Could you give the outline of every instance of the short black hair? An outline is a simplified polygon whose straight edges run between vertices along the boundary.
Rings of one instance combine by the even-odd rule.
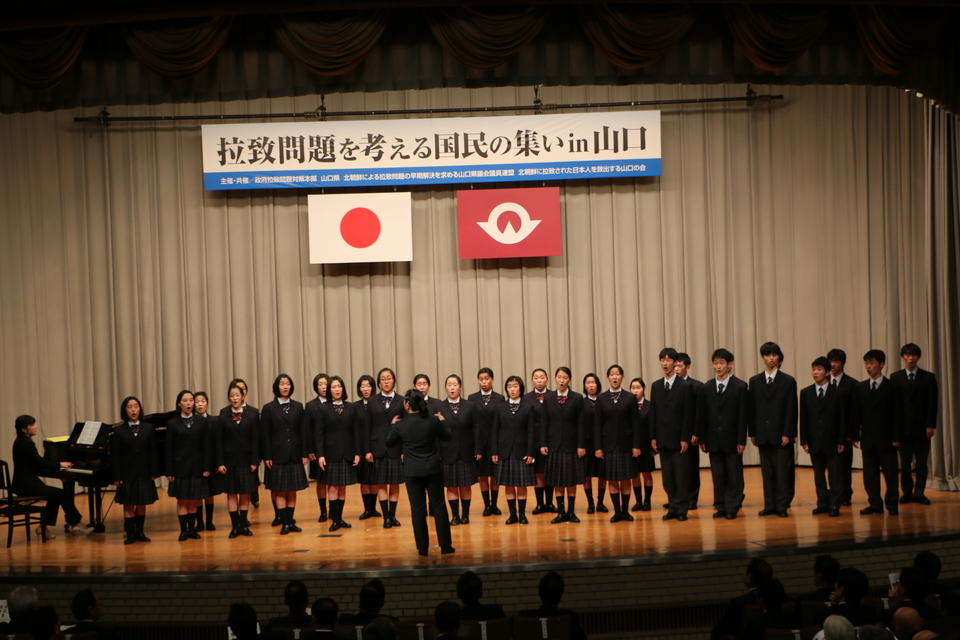
[[[26,618],[25,630],[35,640],[47,640],[56,634],[59,623],[58,617],[54,608],[49,605],[45,605],[33,610]]]
[[[258,637],[257,627],[258,621],[256,612],[252,606],[245,602],[240,603],[235,603],[231,605],[228,616],[228,626],[233,633],[237,636],[238,640],[251,640]]]
[[[122,401],[120,409],[120,422],[126,422],[130,419],[127,413],[127,406],[131,401],[135,401],[140,408],[141,412],[141,418],[143,413],[142,404],[138,398],[134,396],[128,396]]]
[[[370,384],[371,388],[371,396],[377,388],[377,384],[372,375],[364,374],[358,378],[356,388],[357,386],[357,394],[360,399],[363,398],[361,390],[361,386],[364,381],[366,381]]]
[[[549,606],[557,606],[560,602],[564,593],[565,585],[563,577],[556,571],[550,571],[542,577],[539,583],[538,590],[542,604]]]
[[[289,582],[284,589],[284,603],[291,612],[300,613],[304,613],[309,601],[309,595],[306,585],[301,581],[295,580]]]
[[[509,395],[507,392],[507,386],[512,382],[519,382],[519,393],[522,398],[525,392],[525,386],[524,382],[520,376],[513,375],[507,378],[504,384],[504,393],[509,400]]]
[[[690,357],[687,353],[683,352],[678,352],[676,360],[681,362],[687,367],[691,366],[691,362],[692,362]]]
[[[361,610],[374,613],[379,613],[385,602],[385,588],[383,583],[378,579],[373,579],[368,582],[361,588],[359,596]]]
[[[71,610],[74,618],[78,621],[89,619],[90,614],[89,609],[96,606],[97,602],[97,598],[91,589],[86,589],[77,593],[74,597],[71,603]]]
[[[186,394],[193,396],[193,392],[188,389],[184,389],[179,392],[176,398],[176,413],[181,413],[180,405],[181,401]]]
[[[461,607],[458,603],[451,601],[444,601],[437,605],[434,615],[436,627],[440,633],[456,633],[460,627],[461,617]]]
[[[329,381],[329,376],[325,373],[320,372],[314,378],[312,383],[312,387],[315,393],[319,395],[318,385],[321,379],[325,379]]]
[[[317,628],[322,629],[333,629],[337,622],[339,612],[339,608],[336,602],[332,599],[328,597],[321,597],[314,602],[311,608],[311,614],[316,622]]]
[[[459,375],[455,374],[449,374],[445,379],[445,385],[452,378],[456,380],[458,384],[462,387],[462,381]]]
[[[844,589],[844,598],[847,603],[857,605],[862,599],[868,595],[870,590],[869,579],[865,573],[853,567],[844,567],[838,572],[835,587]]]
[[[925,550],[920,552],[915,556],[913,566],[920,570],[929,583],[935,582],[939,577],[942,567],[942,563],[939,557],[933,551]]]
[[[769,341],[762,344],[760,348],[760,353],[761,357],[768,355],[777,355],[779,359],[779,363],[781,366],[784,362],[784,355],[781,348],[776,342]]]
[[[745,572],[751,575],[753,584],[756,585],[763,580],[771,578],[773,574],[772,567],[763,558],[754,558],[749,561]]]
[[[885,364],[885,360],[886,356],[884,351],[879,349],[870,349],[864,354],[863,358],[864,362],[871,360],[876,361],[881,364]]]
[[[342,394],[341,401],[346,402],[349,398],[348,388],[342,378],[337,375],[335,375],[328,378],[328,383],[326,391],[326,399],[331,402],[333,401],[332,391],[333,381],[339,381],[342,388]]]
[[[818,357],[812,362],[811,367],[819,367],[823,368],[826,372],[830,372],[831,368],[829,359],[823,356]]]
[[[396,384],[396,380],[397,380],[395,372],[391,369],[386,367],[381,369],[378,373],[376,377],[377,383],[377,387],[383,389],[380,385],[380,377],[385,373],[389,373],[393,379],[395,388]]]
[[[930,585],[920,570],[915,567],[911,566],[901,570],[899,580],[907,598],[916,601],[922,601],[929,595]]]
[[[633,379],[630,381],[630,387],[635,382],[639,383],[642,388],[645,389],[646,385],[642,377],[638,377]]]
[[[419,373],[414,376],[413,382],[414,387],[419,379],[423,379],[427,382],[428,386],[432,386],[431,380],[427,374]]]
[[[618,364],[614,364],[609,366],[606,372],[606,376],[609,377],[609,376],[614,369],[618,370],[621,376],[624,375],[624,371],[622,367]]]
[[[556,369],[555,374],[555,378],[561,371],[565,373],[566,373],[567,377],[572,379],[572,373],[569,367],[565,366],[561,366]]]
[[[735,362],[734,358],[734,354],[730,351],[724,348],[717,348],[713,353],[711,357],[711,362],[719,358],[727,362]]]
[[[494,373],[492,369],[488,367],[484,367],[480,369],[479,370],[477,375],[478,379],[480,375],[486,374],[490,376],[491,378],[495,378]]]
[[[830,361],[838,361],[845,365],[846,363],[846,354],[842,349],[834,348],[829,350],[826,357]]]
[[[19,435],[27,428],[35,424],[36,420],[33,416],[27,415],[21,415],[16,418],[15,422],[15,426],[16,434]]]
[[[788,599],[782,583],[778,580],[773,578],[768,578],[760,582],[757,586],[756,594],[758,601],[762,601],[768,609],[779,610]]]
[[[819,573],[824,581],[831,585],[835,585],[840,568],[839,562],[829,554],[823,554],[816,557],[814,565],[814,571]]]
[[[588,379],[592,377],[595,381],[597,386],[596,392],[598,396],[602,391],[602,386],[599,377],[596,373],[591,372],[585,375],[583,379],[583,393],[585,396],[588,395],[585,386]]]
[[[290,383],[290,392],[288,397],[292,397],[294,395],[295,387],[294,383],[291,377],[284,373],[280,373],[276,378],[272,386],[272,388],[275,398],[279,398],[280,396],[279,384],[285,377]]]
[[[907,343],[901,348],[900,353],[901,357],[908,355],[912,355],[918,358],[922,357],[922,353],[921,349],[917,344],[913,343]]]
[[[668,359],[675,361],[679,358],[679,353],[673,347],[668,347],[661,350],[659,354],[659,360]]]
[[[457,597],[465,604],[470,605],[474,605],[478,603],[482,595],[482,580],[474,571],[466,571],[457,580],[456,587]]]

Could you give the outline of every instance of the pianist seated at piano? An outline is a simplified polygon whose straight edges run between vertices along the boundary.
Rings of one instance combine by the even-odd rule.
[[[81,524],[82,516],[75,506],[73,494],[59,488],[46,485],[39,477],[44,473],[53,473],[73,467],[70,462],[56,462],[42,458],[38,452],[33,438],[38,430],[35,418],[28,415],[21,415],[15,420],[16,436],[12,452],[14,470],[11,489],[15,495],[23,497],[34,496],[42,497],[46,502],[42,525],[46,538],[56,537],[53,528],[57,523],[59,508],[63,509],[66,522],[66,532],[78,535],[86,535],[90,532]],[[36,533],[40,534],[39,527]]]
[[[159,476],[156,435],[153,425],[141,421],[141,404],[138,398],[129,396],[121,404],[121,424],[114,429],[111,439],[113,480],[117,488],[116,502],[123,506],[125,539],[124,544],[128,545],[137,542],[151,542],[144,533],[146,506],[157,502],[158,496],[155,481]]]

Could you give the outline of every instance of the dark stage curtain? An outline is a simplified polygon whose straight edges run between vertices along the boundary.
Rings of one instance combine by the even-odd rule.
[[[583,30],[593,45],[605,58],[618,67],[633,69],[647,67],[661,58],[685,36],[696,19],[696,13],[686,5],[631,5],[602,4],[582,6],[579,10]]]
[[[379,40],[387,26],[390,13],[387,9],[370,9],[359,11],[282,15],[275,19],[274,34],[282,50],[296,63],[310,72],[322,76],[335,76],[352,70],[364,60]]]
[[[427,12],[430,30],[444,51],[469,69],[493,69],[513,58],[539,34],[547,19],[548,7],[543,5],[529,6],[518,5],[507,7],[487,7],[479,8],[461,7],[432,9]]]
[[[185,78],[196,74],[216,57],[228,37],[233,17],[226,17],[168,21],[158,23],[140,23],[124,26],[124,39],[132,54],[149,69],[161,76],[174,79]]]
[[[890,74],[899,74],[919,59],[932,43],[939,40],[947,14],[946,8],[853,5],[852,9],[857,22],[857,31],[860,43],[873,65],[882,72]]]
[[[768,71],[779,71],[787,68],[795,62],[816,42],[828,25],[829,9],[820,5],[760,5],[736,4],[724,6],[727,23],[735,38],[742,48],[744,54],[755,66]]]
[[[41,91],[55,87],[71,69],[79,56],[87,33],[86,27],[77,26],[72,27],[5,33],[0,38],[0,66],[21,84],[30,89]]]

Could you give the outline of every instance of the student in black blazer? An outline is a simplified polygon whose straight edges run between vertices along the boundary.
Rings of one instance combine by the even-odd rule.
[[[751,442],[759,448],[764,492],[764,507],[759,516],[776,515],[787,518],[792,496],[793,479],[795,475],[795,453],[794,444],[797,433],[798,409],[797,385],[795,379],[779,370],[784,360],[782,351],[776,343],[768,342],[761,345],[760,352],[765,364],[765,370],[750,379],[749,392],[751,411],[750,432]]]
[[[614,363],[607,369],[609,390],[598,397],[595,413],[594,432],[594,455],[604,460],[604,479],[607,480],[614,512],[610,522],[633,521],[628,508],[632,479],[638,474],[638,461],[642,438],[640,420],[635,397],[621,387],[624,376],[622,367]]]
[[[938,386],[935,374],[917,367],[922,352],[918,345],[910,343],[903,346],[900,352],[905,368],[892,374],[889,380],[902,387],[904,395],[904,433],[900,448],[901,478],[902,496],[899,503],[915,502],[929,506],[930,501],[924,494],[928,475],[930,443],[935,433],[938,409]],[[913,478],[912,469],[915,461],[916,483]]]
[[[403,406],[407,416],[394,422],[386,439],[387,446],[401,446],[404,459],[404,475],[411,508],[411,517],[418,554],[425,557],[428,553],[429,539],[427,524],[426,495],[429,493],[441,554],[455,553],[451,540],[450,527],[444,502],[442,464],[440,460],[440,442],[450,441],[450,431],[443,420],[429,415],[427,405],[421,393],[415,389],[409,389],[403,398]]]
[[[890,515],[898,515],[898,483],[897,450],[903,439],[903,390],[881,374],[885,363],[885,352],[873,348],[864,355],[864,363],[868,378],[858,384],[852,407],[852,422],[855,426],[854,444],[862,450],[864,486],[870,505],[859,512],[864,515],[883,514],[885,505]],[[887,488],[882,498],[880,492],[880,477],[882,473]]]
[[[382,517],[381,513],[376,510],[378,488],[374,476],[374,465],[363,455],[357,469],[358,481],[360,485],[364,509],[363,513],[359,517],[360,521],[375,517]],[[376,387],[376,382],[372,375],[364,374],[357,380],[357,394],[359,398],[355,403],[360,411],[361,429],[362,438],[368,438],[370,433],[369,416],[369,401],[373,396],[373,392]]]
[[[528,524],[525,512],[527,500],[527,487],[535,485],[534,458],[539,438],[539,413],[532,404],[522,402],[524,387],[523,380],[518,376],[511,376],[506,379],[505,389],[507,398],[498,402],[494,409],[494,420],[491,439],[491,459],[497,467],[497,483],[505,486],[510,514],[505,524]]]
[[[168,495],[177,499],[177,512],[180,523],[179,541],[201,538],[195,528],[195,512],[209,494],[208,481],[212,459],[210,448],[212,441],[210,432],[204,419],[194,415],[194,395],[188,390],[182,390],[177,397],[178,415],[169,420],[166,426],[165,453],[165,469],[168,481]]]
[[[645,397],[646,385],[642,378],[633,378],[630,383],[630,391],[636,398],[640,421],[641,445],[641,453],[638,459],[638,473],[632,481],[635,503],[630,511],[650,511],[653,488],[653,473],[656,469],[655,462],[655,454],[652,449],[649,437],[649,420],[650,402]]]
[[[311,445],[310,434],[307,433],[302,404],[292,398],[295,387],[291,377],[280,373],[273,383],[274,400],[264,406],[261,412],[261,454],[267,468],[265,485],[272,493],[272,498],[276,502],[278,515],[281,521],[281,535],[302,531],[294,522],[297,492],[306,488],[308,484],[304,466],[307,462]]]
[[[491,458],[492,435],[495,409],[499,402],[504,401],[504,396],[493,391],[494,375],[492,369],[485,367],[479,370],[477,378],[480,390],[470,395],[468,399],[475,404],[478,410],[478,420],[480,451],[481,457],[478,461],[478,472],[480,489],[484,504],[483,516],[501,515],[501,511],[497,505],[499,493],[499,487],[496,481],[497,470]]]
[[[605,506],[604,501],[606,490],[606,482],[603,478],[603,459],[595,457],[594,453],[599,447],[594,443],[596,404],[599,394],[602,393],[602,386],[597,373],[588,373],[583,380],[584,422],[584,441],[587,454],[584,458],[585,470],[584,490],[588,505],[587,514],[598,512],[606,513],[610,510]],[[597,499],[595,504],[592,486],[592,478],[597,478]]]
[[[536,477],[535,496],[537,501],[537,505],[532,512],[533,516],[542,513],[557,513],[558,510],[553,501],[554,495],[554,487],[548,485],[545,481],[545,477],[548,455],[542,453],[539,448],[535,457],[534,469]],[[546,371],[541,368],[536,368],[531,375],[532,390],[523,396],[522,401],[529,403],[538,411],[538,420],[542,427],[543,421],[542,410],[544,401],[548,392],[547,385],[548,379]]]
[[[416,389],[421,392],[427,405],[429,415],[435,415],[440,409],[441,400],[430,396],[431,381],[428,375],[423,373],[419,373],[414,377],[413,384]]]
[[[690,445],[684,455],[689,458],[687,466],[689,474],[688,479],[688,490],[690,502],[690,510],[697,510],[699,501],[701,484],[700,469],[700,451],[697,432],[695,432],[691,439]],[[689,374],[691,366],[691,358],[687,353],[679,352],[677,361],[675,365],[675,371],[680,378],[692,385],[692,394],[695,404],[697,395],[703,383],[693,378]]]
[[[347,486],[357,484],[356,469],[359,464],[362,452],[367,448],[363,441],[362,428],[364,424],[363,409],[349,402],[345,384],[340,376],[332,376],[327,387],[326,403],[314,407],[315,414],[312,421],[314,425],[314,448],[321,473],[319,480],[328,487],[332,523],[329,529],[331,532],[353,526],[343,520],[343,513]]]
[[[651,407],[649,417],[649,426],[652,448],[661,456],[662,481],[669,500],[669,509],[662,520],[686,521],[690,504],[689,489],[689,470],[690,458],[685,455],[690,446],[693,437],[696,405],[692,386],[676,374],[675,365],[679,355],[674,348],[664,348],[659,355],[664,377],[651,384]]]
[[[800,444],[811,457],[817,496],[817,507],[812,511],[815,516],[826,512],[832,517],[839,516],[843,494],[841,453],[845,450],[847,433],[844,429],[842,405],[839,390],[830,387],[829,379],[830,363],[826,357],[819,357],[811,364],[814,383],[800,391]]]
[[[479,411],[475,404],[461,397],[462,381],[458,375],[449,375],[445,382],[446,400],[438,402],[436,409],[450,429],[451,439],[441,445],[441,456],[443,464],[444,484],[452,515],[450,525],[469,524],[469,515],[472,498],[472,485],[479,481],[477,462],[481,456],[481,447],[479,439]],[[461,502],[463,507],[462,518],[460,514]]]
[[[842,428],[846,436],[844,451],[840,454],[841,464],[841,480],[843,491],[842,506],[851,506],[853,493],[852,484],[853,446],[852,438],[853,428],[851,421],[851,404],[858,381],[845,372],[846,355],[843,350],[835,348],[828,352],[827,357],[831,364],[830,379],[830,387],[838,391],[841,406]]]
[[[383,514],[383,529],[401,525],[395,516],[397,503],[399,496],[399,484],[403,482],[403,467],[399,446],[386,446],[386,438],[393,420],[403,414],[403,399],[394,392],[396,377],[395,373],[389,368],[382,368],[378,374],[377,379],[380,390],[367,404],[368,418],[368,427],[366,460],[373,465],[373,478],[378,486],[378,497]]]
[[[155,503],[158,498],[155,481],[159,474],[156,439],[154,426],[141,422],[142,407],[138,398],[131,396],[121,402],[121,424],[114,429],[110,442],[112,459],[111,464],[114,483],[117,487],[116,502],[123,505],[124,519],[125,545],[150,541],[144,533],[146,506]]]
[[[211,456],[210,467],[211,475],[207,478],[209,494],[203,505],[196,510],[196,531],[201,532],[205,530],[213,531],[217,529],[213,521],[213,515],[215,507],[214,497],[225,493],[224,482],[226,468],[218,461],[222,456],[222,436],[218,416],[208,414],[209,398],[205,391],[194,391],[195,408],[194,413],[198,418],[202,418],[206,423],[211,444],[208,451]],[[206,514],[206,524],[204,524],[204,507]]]
[[[229,405],[221,410],[218,417],[222,442],[221,458],[217,462],[226,468],[225,487],[232,527],[229,536],[232,540],[240,535],[249,537],[253,535],[249,528],[250,524],[247,518],[251,495],[259,485],[258,469],[260,461],[260,424],[259,413],[255,408],[244,405],[244,391],[238,383],[232,381],[228,389]]]
[[[746,443],[749,418],[748,384],[732,375],[735,364],[734,354],[727,349],[721,348],[714,351],[711,358],[716,376],[702,385],[697,394],[696,430],[702,450],[709,455],[714,488],[714,518],[736,519],[744,496],[743,455]]]
[[[575,513],[576,487],[584,483],[585,478],[583,459],[586,454],[585,446],[583,400],[582,396],[568,388],[572,377],[569,367],[559,367],[555,373],[556,391],[548,391],[541,406],[540,454],[547,457],[545,484],[559,489],[557,496],[558,515],[552,520],[553,524],[565,522],[581,522]],[[564,503],[564,489],[567,497],[567,504]]]
[[[305,404],[304,413],[307,422],[305,431],[309,434],[315,434],[316,426],[312,421],[317,414],[321,405],[326,402],[327,389],[329,382],[329,376],[325,373],[318,373],[313,380],[312,388],[318,396]],[[316,494],[320,513],[318,519],[318,523],[324,523],[328,520],[327,499],[327,485],[320,481],[321,472],[315,451],[311,451],[308,457],[310,461],[308,477],[316,482]],[[311,435],[311,446],[313,440]]]

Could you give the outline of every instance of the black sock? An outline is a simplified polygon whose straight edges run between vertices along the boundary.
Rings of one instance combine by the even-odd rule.
[[[294,512],[296,507],[289,507],[289,505],[286,509],[288,520],[288,525],[293,526],[295,522]]]
[[[598,488],[598,492],[597,503],[598,505],[602,505],[604,502],[604,500],[606,492],[606,488],[604,487],[602,488]]]
[[[641,503],[642,501],[641,497],[642,493],[642,485],[638,485],[633,487],[634,498],[636,503]]]
[[[180,529],[181,533],[187,533],[187,524],[190,518],[195,517],[190,514],[185,515],[178,515],[179,525],[180,523]]]
[[[621,503],[619,498],[619,494],[611,493],[611,501],[614,508],[615,515],[621,515],[622,513]]]
[[[336,521],[342,523],[343,521],[343,515],[345,504],[345,499],[336,499]]]
[[[136,521],[136,525],[140,533],[142,533],[145,520],[145,515],[137,515],[135,517]]]
[[[622,506],[622,512],[627,514],[629,504],[630,496],[629,492],[620,494]]]
[[[318,498],[318,503],[320,511],[321,516],[327,514],[327,502],[326,498]]]
[[[462,499],[461,501],[462,503],[463,517],[468,519],[469,515],[470,507],[472,499]]]
[[[382,513],[384,519],[390,519],[389,510],[389,502],[386,500],[381,500],[379,501]]]
[[[196,508],[195,514],[196,522],[198,523],[202,523],[203,519],[203,508],[204,507],[200,506]]]
[[[589,507],[594,507],[594,499],[593,492],[592,488],[585,488],[584,490],[587,501]]]
[[[397,506],[397,501],[389,501],[390,513],[390,517],[394,519],[395,519],[396,510]]]
[[[124,517],[124,530],[127,535],[128,539],[132,538],[135,534],[135,522],[136,518],[135,517]]]
[[[246,510],[239,510],[240,524],[242,528],[246,528],[248,521],[247,517],[248,511]]]
[[[207,522],[211,522],[213,517],[214,510],[215,504],[205,504],[206,518]]]
[[[448,500],[451,510],[451,514],[452,518],[459,518],[459,506],[460,500]]]
[[[546,506],[552,506],[554,502],[554,487],[550,486],[545,486],[544,489],[545,496],[544,500]]]
[[[561,495],[556,495],[556,501],[559,513],[565,512],[565,506],[564,497]]]
[[[274,508],[275,517],[280,517],[280,514],[275,500],[272,500],[273,510]]]
[[[538,507],[544,507],[544,492],[545,492],[544,488],[536,487],[534,491],[535,491],[536,501]]]
[[[574,511],[574,506],[576,497],[574,496],[568,496],[567,501],[568,499],[568,513],[573,515]]]
[[[495,489],[491,490],[491,506],[495,508],[497,507],[497,505],[499,494],[499,489]]]
[[[508,504],[509,512],[511,517],[517,517],[517,499],[508,499]]]
[[[489,508],[490,506],[490,496],[488,492],[486,491],[481,490],[481,494],[484,504],[485,508]]]
[[[525,516],[525,512],[527,503],[527,499],[518,499],[518,512],[519,516]]]
[[[232,526],[232,529],[236,530],[241,528],[239,518],[238,512],[234,511],[228,511]]]
[[[648,504],[650,503],[653,490],[653,485],[644,486],[644,503]]]

